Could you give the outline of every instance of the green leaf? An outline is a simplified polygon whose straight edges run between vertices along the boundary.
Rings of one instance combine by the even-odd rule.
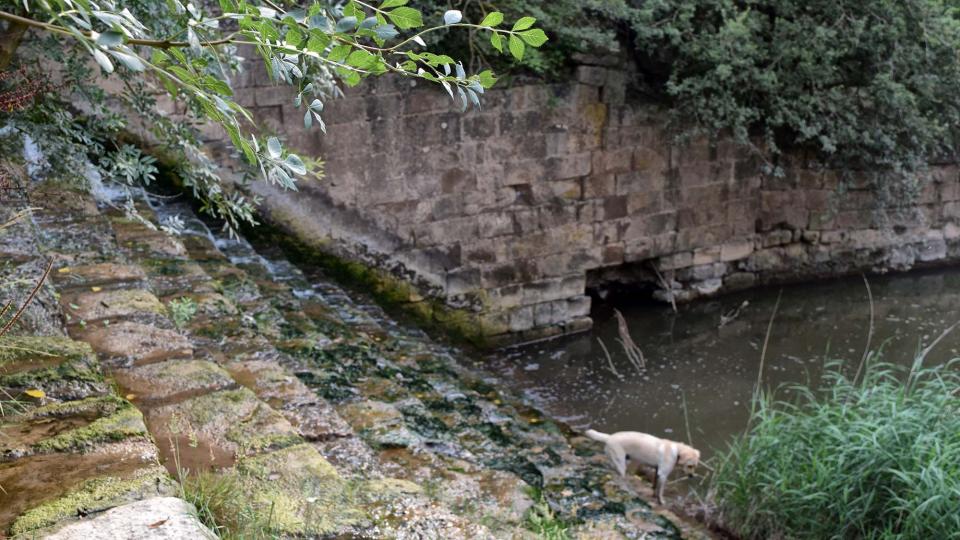
[[[197,80],[196,76],[187,70],[179,66],[172,66],[168,69],[182,81],[189,84],[194,84]]]
[[[221,95],[232,96],[233,94],[232,90],[226,82],[210,75],[204,76],[204,86]]]
[[[327,58],[331,61],[339,63],[346,59],[351,50],[351,46],[347,44],[338,45],[331,50]]]
[[[391,8],[403,6],[407,4],[409,0],[385,0],[380,6],[380,10],[386,10]]]
[[[494,75],[492,71],[486,70],[479,73],[478,76],[480,84],[485,88],[489,89],[496,83],[497,79]]]
[[[388,18],[400,29],[408,29],[417,28],[423,26],[422,15],[418,10],[408,7],[399,7],[387,13]]]
[[[339,74],[342,81],[350,87],[356,86],[361,82],[361,78],[360,74],[355,71],[350,70],[345,68],[336,68]]]
[[[504,21],[504,17],[503,13],[494,11],[485,16],[483,20],[480,22],[480,26],[488,27],[492,28],[497,26]]]
[[[362,9],[352,0],[343,8],[343,16],[348,17],[353,17],[359,20],[364,17],[364,13]]]
[[[525,43],[534,47],[539,47],[548,41],[548,38],[542,29],[532,29],[518,33]]]
[[[280,142],[277,137],[270,137],[267,141],[267,149],[269,154],[271,158],[275,159],[279,159],[281,155],[282,151]]]
[[[288,31],[285,37],[286,41],[294,47],[300,47],[303,42],[303,35],[296,27],[291,27]]]
[[[490,37],[490,41],[492,46],[498,51],[502,53],[503,51],[503,47],[502,38],[500,34],[496,33],[492,33]]]
[[[256,153],[250,143],[243,139],[239,139],[239,146],[243,153],[245,158],[249,164],[253,165],[257,163],[257,157]]]
[[[522,60],[525,48],[522,40],[515,35],[510,34],[508,46],[510,52],[518,61]]]
[[[112,47],[123,43],[124,39],[124,34],[117,31],[108,31],[99,35],[96,41],[97,44],[104,47]]]
[[[307,50],[318,54],[322,54],[331,41],[329,36],[318,31],[310,31],[310,37],[307,42],[306,46]]]
[[[357,49],[350,54],[346,60],[347,64],[356,68],[365,70],[370,68],[377,63],[377,56],[367,51],[361,49]]]
[[[513,25],[512,31],[518,31],[525,30],[533,26],[536,21],[536,19],[532,17],[522,17]]]

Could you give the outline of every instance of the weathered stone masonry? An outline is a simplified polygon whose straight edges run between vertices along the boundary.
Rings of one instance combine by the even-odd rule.
[[[904,212],[879,212],[871,192],[854,188],[838,198],[838,175],[795,160],[779,178],[763,174],[760,161],[728,142],[674,145],[659,110],[628,100],[627,75],[616,67],[579,66],[574,83],[521,85],[487,92],[482,110],[460,114],[444,92],[399,78],[374,81],[326,105],[327,135],[302,129],[302,110],[294,109],[289,91],[272,85],[253,64],[245,81],[237,81],[239,99],[268,127],[284,135],[291,146],[326,159],[326,179],[302,185],[300,194],[282,193],[261,184],[251,188],[265,197],[264,208],[272,220],[311,241],[324,241],[334,251],[389,270],[449,304],[479,314],[479,329],[499,342],[530,340],[589,328],[588,273],[592,281],[640,277],[663,287],[658,296],[685,300],[760,283],[865,270],[899,269],[955,258],[958,253],[960,190],[957,167],[937,166],[916,203]]]

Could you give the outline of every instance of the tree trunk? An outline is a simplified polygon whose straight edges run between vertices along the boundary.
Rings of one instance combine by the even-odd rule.
[[[6,70],[9,66],[28,26],[22,23],[16,22],[10,22],[0,38],[0,71]]]

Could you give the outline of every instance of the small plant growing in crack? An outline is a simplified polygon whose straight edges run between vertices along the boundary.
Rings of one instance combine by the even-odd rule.
[[[188,323],[194,318],[198,310],[198,305],[192,298],[186,297],[182,297],[168,301],[168,307],[171,318],[178,330],[183,330]]]

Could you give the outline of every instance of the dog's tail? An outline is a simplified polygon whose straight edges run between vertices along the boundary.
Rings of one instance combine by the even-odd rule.
[[[588,428],[584,433],[587,437],[596,441],[603,442],[605,443],[610,437],[610,435],[593,430]]]

